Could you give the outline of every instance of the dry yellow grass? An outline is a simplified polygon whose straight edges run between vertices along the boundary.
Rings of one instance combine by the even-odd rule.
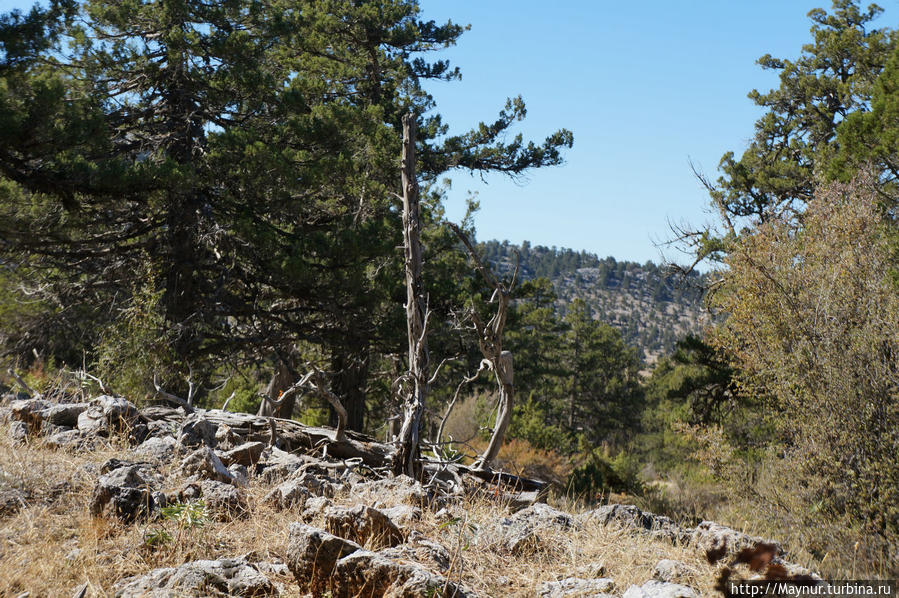
[[[15,596],[28,590],[31,596],[70,596],[75,588],[87,582],[90,596],[113,596],[116,581],[160,567],[175,566],[190,560],[234,557],[253,552],[262,559],[277,559],[285,554],[288,524],[301,518],[296,510],[277,511],[262,502],[269,488],[256,478],[248,487],[249,516],[227,522],[209,521],[201,527],[180,529],[174,520],[161,520],[125,525],[110,519],[90,517],[88,503],[99,465],[112,456],[127,457],[125,447],[113,444],[94,452],[52,451],[36,439],[23,446],[10,443],[5,425],[0,427],[0,491],[18,486],[32,494],[29,504],[17,513],[0,517],[0,596]],[[616,580],[616,593],[622,593],[631,584],[641,584],[651,578],[652,569],[661,558],[674,558],[696,569],[698,576],[689,583],[704,595],[711,595],[715,574],[696,551],[610,527],[589,524],[575,531],[544,530],[536,551],[512,557],[494,549],[482,537],[475,543],[471,526],[485,526],[509,512],[489,497],[471,498],[451,508],[456,518],[447,521],[426,508],[422,520],[411,524],[407,531],[415,530],[447,547],[454,560],[450,575],[484,596],[534,596],[540,582],[577,575],[578,567],[604,565],[606,576]],[[284,585],[283,597],[302,596],[291,577],[272,578]],[[147,539],[160,530],[168,532],[172,539],[152,546]],[[177,491],[182,480],[170,475],[165,492]],[[336,497],[335,504],[349,503],[347,497]]]

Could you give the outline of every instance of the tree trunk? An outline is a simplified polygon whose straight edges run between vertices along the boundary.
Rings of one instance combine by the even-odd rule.
[[[421,467],[418,461],[421,423],[428,386],[428,374],[429,358],[427,342],[427,301],[424,294],[422,278],[422,253],[420,239],[420,220],[419,195],[415,172],[415,147],[416,121],[414,115],[408,114],[403,117],[403,139],[402,162],[404,260],[407,295],[406,308],[409,351],[408,355],[409,367],[406,384],[402,387],[405,393],[402,424],[393,469],[396,474],[406,474],[418,479]]]
[[[366,395],[365,390],[368,374],[368,347],[353,346],[332,352],[331,361],[332,381],[331,390],[341,401],[347,413],[347,420],[346,425],[348,430],[361,432],[364,428],[365,406]],[[330,410],[329,421],[332,426],[337,426],[337,415],[332,406]]]
[[[508,351],[503,351],[500,358],[494,364],[495,373],[500,393],[499,404],[499,413],[488,446],[473,467],[488,469],[498,455],[502,445],[506,431],[511,420],[513,404],[514,376],[512,353]]]
[[[281,359],[278,359],[275,371],[269,383],[263,393],[272,400],[278,400],[284,391],[291,387],[295,380],[288,367]],[[296,394],[294,393],[287,397],[282,404],[276,406],[266,400],[262,401],[257,412],[257,416],[279,417],[285,419],[291,419],[294,410],[296,399]]]

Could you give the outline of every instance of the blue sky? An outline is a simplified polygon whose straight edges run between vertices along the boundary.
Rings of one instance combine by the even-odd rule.
[[[689,159],[715,178],[718,161],[725,151],[742,152],[753,132],[753,124],[761,113],[745,95],[753,88],[765,90],[777,85],[776,74],[763,71],[754,63],[764,53],[794,59],[810,40],[808,11],[817,7],[830,8],[830,0],[647,0],[635,5],[604,0],[565,0],[554,3],[531,0],[420,0],[423,17],[472,25],[457,46],[436,54],[462,68],[463,80],[430,85],[440,113],[456,133],[494,118],[507,97],[521,94],[528,105],[528,117],[516,130],[538,141],[561,126],[574,131],[575,143],[563,166],[532,172],[523,183],[490,175],[485,182],[464,172],[453,172],[447,208],[449,218],[460,220],[468,191],[476,191],[482,207],[476,218],[478,237],[580,249],[640,262],[661,259],[657,242],[670,238],[669,222],[700,224],[711,220],[706,195],[690,171]],[[880,1],[885,10],[876,25],[895,26],[899,0]],[[0,0],[0,11],[29,7],[31,2]],[[677,260],[676,251],[665,254]]]
[[[756,59],[766,53],[794,59],[811,39],[808,11],[817,7],[830,9],[830,0],[719,0],[618,2],[575,0],[553,3],[524,0],[421,0],[424,17],[472,25],[457,46],[441,53],[462,69],[463,81],[431,85],[440,112],[456,132],[495,116],[507,96],[522,95],[528,105],[528,117],[519,129],[527,137],[541,139],[560,126],[574,131],[575,143],[564,166],[532,172],[523,186],[494,175],[484,184],[465,173],[455,172],[447,215],[459,219],[468,189],[478,192],[482,210],[476,217],[478,237],[580,249],[640,262],[661,257],[655,242],[671,238],[668,221],[700,224],[714,219],[707,209],[707,196],[691,173],[689,159],[717,179],[717,165],[724,151],[742,153],[752,135],[754,122],[761,113],[746,96],[751,89],[767,90],[777,85],[777,75],[758,68]],[[898,2],[879,2],[886,9],[875,25],[895,27]],[[664,251],[673,260],[678,252]]]

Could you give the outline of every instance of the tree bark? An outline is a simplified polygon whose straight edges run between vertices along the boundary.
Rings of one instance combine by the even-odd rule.
[[[494,364],[494,368],[500,394],[499,403],[499,413],[488,446],[473,467],[488,468],[498,455],[503,442],[506,431],[511,420],[513,401],[514,378],[512,352],[503,350],[500,357]]]
[[[295,381],[289,367],[282,360],[278,358],[274,373],[264,392],[265,396],[274,401],[278,400],[283,392],[290,388]],[[268,400],[263,400],[257,412],[257,416],[272,416],[286,419],[290,419],[294,410],[297,395],[293,394],[286,398],[283,403],[276,405]]]
[[[502,350],[502,337],[512,292],[517,279],[519,264],[517,263],[510,282],[506,284],[498,280],[479,257],[467,235],[455,224],[447,223],[465,247],[475,267],[494,291],[491,301],[497,303],[496,312],[486,324],[473,308],[470,313],[473,324],[478,336],[479,348],[484,358],[494,371],[499,389],[499,409],[493,432],[487,448],[474,464],[472,468],[488,470],[498,454],[511,418],[513,403],[514,376],[512,352]]]
[[[406,305],[409,367],[406,382],[401,388],[404,393],[403,421],[401,426],[393,469],[395,473],[409,475],[417,479],[421,471],[419,443],[422,417],[428,389],[428,375],[429,359],[427,339],[427,299],[424,293],[422,277],[422,252],[420,238],[420,219],[419,194],[415,171],[415,148],[416,120],[413,114],[403,116],[403,138],[402,163],[404,260],[407,295]]]
[[[347,419],[346,423],[347,429],[360,432],[364,429],[365,419],[365,407],[366,395],[365,388],[369,368],[368,348],[358,343],[350,343],[354,346],[333,350],[331,358],[332,383],[331,389],[334,394],[339,397],[346,411]],[[333,426],[337,426],[337,414],[332,407],[328,422]]]

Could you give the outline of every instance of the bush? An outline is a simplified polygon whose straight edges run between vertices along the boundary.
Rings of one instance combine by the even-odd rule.
[[[899,534],[899,371],[899,296],[888,274],[894,267],[890,249],[887,218],[879,211],[871,179],[863,177],[850,184],[822,188],[800,218],[774,218],[743,235],[728,258],[724,284],[713,300],[729,316],[713,335],[713,344],[727,352],[739,370],[738,381],[745,394],[764,398],[771,431],[766,452],[743,459],[745,466],[733,484],[750,490],[761,506],[783,520],[813,528],[830,523],[878,534],[894,543]],[[766,472],[767,483],[762,485],[760,472]]]
[[[601,496],[613,492],[621,492],[636,495],[642,494],[644,487],[639,475],[642,468],[640,460],[624,451],[619,452],[615,457],[611,457],[607,449],[601,448],[595,448],[589,452],[586,460],[572,471],[568,481],[568,492],[574,496],[588,498]]]

